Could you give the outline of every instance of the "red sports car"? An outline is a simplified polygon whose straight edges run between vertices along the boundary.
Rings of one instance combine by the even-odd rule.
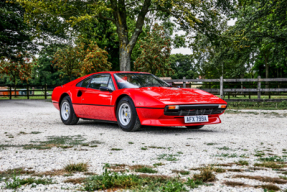
[[[72,125],[77,124],[79,118],[86,119],[93,119],[113,122],[117,122],[123,131],[137,131],[142,125],[155,126],[185,126],[192,129],[198,129],[207,124],[214,124],[221,123],[219,116],[225,111],[227,104],[225,101],[209,93],[198,89],[184,88],[174,88],[157,77],[149,73],[137,72],[99,72],[82,77],[66,84],[55,88],[52,95],[52,100],[53,104],[60,112],[60,116],[63,123],[67,125]]]

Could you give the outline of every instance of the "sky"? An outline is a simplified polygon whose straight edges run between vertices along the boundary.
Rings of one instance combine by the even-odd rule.
[[[176,48],[178,49],[173,49],[171,50],[171,54],[180,54],[178,53],[186,55],[187,54],[192,54],[192,50],[189,48]],[[235,24],[236,20],[230,20],[226,23],[230,26],[233,26]],[[185,33],[182,31],[177,32],[178,35],[181,35]]]

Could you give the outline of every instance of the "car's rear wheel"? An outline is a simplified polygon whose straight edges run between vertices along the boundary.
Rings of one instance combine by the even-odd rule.
[[[121,99],[118,104],[117,107],[116,113],[117,119],[118,124],[122,130],[129,132],[137,131],[141,126],[134,104],[130,97],[126,96]]]
[[[205,125],[200,125],[198,126],[186,126],[186,128],[191,129],[199,129],[203,127]]]
[[[71,100],[69,96],[65,96],[61,102],[60,107],[60,116],[63,123],[67,125],[76,125],[79,120],[79,119],[74,112],[73,106],[72,105]]]

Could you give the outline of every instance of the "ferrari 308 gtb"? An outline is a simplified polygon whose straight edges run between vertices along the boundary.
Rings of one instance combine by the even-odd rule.
[[[99,72],[82,77],[66,84],[55,88],[52,95],[52,100],[53,104],[60,112],[60,116],[63,123],[67,125],[72,125],[77,124],[79,118],[85,119],[98,120],[117,122],[120,128],[125,131],[137,131],[142,125],[151,126],[184,126],[191,129],[198,129],[208,124],[214,124],[221,123],[219,116],[224,113],[227,103],[223,100],[207,92],[198,89],[188,88],[177,88],[171,87],[165,82],[150,73],[136,72]]]

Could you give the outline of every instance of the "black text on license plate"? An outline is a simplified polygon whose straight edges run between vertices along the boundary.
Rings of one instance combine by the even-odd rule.
[[[208,122],[208,115],[203,115],[199,116],[186,116],[184,117],[185,123],[189,123],[204,122]]]

